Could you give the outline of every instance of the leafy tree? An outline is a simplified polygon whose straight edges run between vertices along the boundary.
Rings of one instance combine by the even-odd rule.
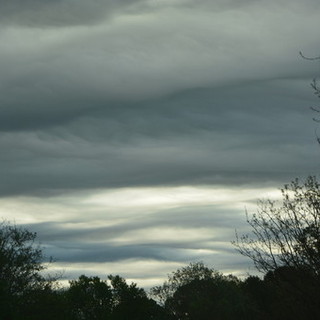
[[[69,312],[69,307],[64,290],[57,287],[52,287],[51,285],[47,285],[42,288],[36,289],[31,290],[21,297],[21,299],[18,304],[19,306],[19,310],[17,315],[15,319],[32,320],[44,320],[42,319],[51,320],[68,320],[72,319]]]
[[[266,284],[264,280],[256,276],[249,276],[242,282],[241,287],[243,294],[248,300],[251,318],[248,319],[261,320],[265,320],[272,319],[272,313],[271,311],[274,307],[271,302],[271,301],[275,295],[275,290]]]
[[[146,293],[144,289],[138,288],[135,283],[127,284],[124,278],[123,278],[118,275],[115,276],[111,275],[108,277],[111,282],[112,290],[113,291],[114,305],[112,317],[112,320],[121,320],[125,319],[136,320],[170,320],[164,309],[157,305],[155,301],[148,298]]]
[[[254,263],[258,270],[264,272],[273,271],[282,266],[294,267],[301,270],[305,270],[317,277],[320,275],[320,186],[315,177],[308,177],[305,182],[301,184],[297,179],[282,189],[282,201],[280,205],[276,202],[270,200],[260,201],[258,212],[250,217],[247,214],[247,221],[252,228],[252,233],[243,235],[239,237],[233,242],[237,249],[241,254],[250,258]]]
[[[166,306],[170,308],[178,319],[193,320],[234,319],[248,319],[246,315],[244,304],[245,303],[241,293],[238,280],[231,277],[219,277],[203,280],[194,280],[178,288],[172,298],[167,299]]]
[[[150,289],[150,294],[162,305],[164,305],[168,298],[171,298],[178,288],[189,283],[194,280],[204,280],[211,279],[214,274],[219,275],[216,271],[207,267],[201,262],[191,263],[188,266],[180,268],[168,276],[168,280],[164,282],[162,286],[156,286]]]
[[[42,263],[43,257],[42,251],[39,246],[35,244],[36,233],[33,233],[25,229],[3,222],[0,224],[0,280],[3,288],[5,287],[8,293],[13,294],[20,294],[33,287],[38,285],[44,278],[38,273],[45,268]]]
[[[72,319],[91,319],[95,320],[102,319],[106,319],[110,318],[111,313],[113,304],[113,298],[111,288],[106,281],[102,281],[99,277],[88,277],[84,275],[81,275],[78,280],[70,281],[70,287],[67,294],[71,316]]]
[[[238,319],[250,319],[250,311],[249,304],[241,290],[241,281],[232,275],[226,276],[205,266],[202,262],[191,264],[172,273],[167,281],[161,286],[156,287],[151,290],[152,295],[161,300],[165,307],[176,319],[183,320],[191,320]]]
[[[118,275],[109,275],[108,278],[109,279],[111,283],[114,300],[116,305],[123,304],[130,301],[131,300],[133,300],[146,297],[146,294],[143,288],[138,288],[136,283],[127,284],[126,280]]]
[[[133,320],[167,320],[169,319],[163,309],[153,300],[148,298],[144,289],[139,288],[135,283],[127,284],[126,280],[118,275],[114,276],[110,275],[107,280],[102,280],[98,277],[88,277],[83,275],[77,280],[70,281],[70,287],[66,290],[68,316],[67,319],[82,320],[90,319],[97,320],[103,319],[118,320],[128,319]]]
[[[265,273],[264,281],[262,287],[269,293],[265,298],[271,307],[267,310],[260,308],[264,314],[269,313],[269,318],[278,319],[320,319],[320,313],[320,185],[315,177],[308,177],[302,184],[297,179],[282,189],[282,199],[281,203],[268,200],[260,202],[258,212],[249,218],[247,214],[247,220],[252,229],[252,233],[243,235],[237,238],[234,244],[240,253],[252,259],[258,270]],[[255,299],[257,304],[261,307],[261,302]]]
[[[43,264],[43,254],[41,249],[35,241],[36,237],[36,233],[32,233],[26,229],[18,227],[3,221],[0,225],[0,316],[5,319],[11,319],[14,314],[18,314],[25,299],[33,290],[40,290],[51,285],[48,283],[41,273],[45,268]]]
[[[320,292],[319,279],[307,270],[299,268],[285,266],[269,272],[264,276],[264,284],[268,291],[273,293],[269,294],[270,314],[270,318],[275,319],[295,319],[299,320],[308,319],[320,319]]]

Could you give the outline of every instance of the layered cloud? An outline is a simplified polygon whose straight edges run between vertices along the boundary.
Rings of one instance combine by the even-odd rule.
[[[254,200],[257,194],[273,197],[271,187],[257,190],[251,189],[207,187],[177,187],[165,188],[138,188],[110,189],[106,191],[61,196],[42,199],[26,197],[1,200],[1,214],[11,214],[19,223],[36,232],[43,245],[47,256],[53,256],[56,260],[53,267],[64,271],[64,278],[69,279],[82,273],[97,274],[103,277],[110,273],[118,273],[147,285],[158,284],[172,269],[190,262],[202,260],[222,271],[243,274],[248,267],[241,256],[236,254],[230,242],[235,239],[235,226],[241,232],[246,230],[244,215],[244,207],[250,210],[254,208]],[[126,269],[123,265],[131,265]]]
[[[134,186],[142,186],[204,184],[222,184],[235,185],[272,181],[283,183],[295,177],[315,173],[317,169],[317,149],[314,130],[317,126],[312,123],[312,112],[308,110],[308,92],[291,94],[287,88],[279,89],[269,83],[265,82],[260,90],[256,84],[233,89],[231,96],[228,90],[198,89],[162,99],[122,106],[118,109],[101,110],[78,118],[68,123],[42,130],[19,130],[3,132],[0,138],[1,150],[7,150],[0,155],[3,165],[0,169],[3,177],[0,192],[4,194],[47,194],[78,190]]]
[[[0,13],[1,24],[8,25],[16,25],[28,27],[60,27],[84,25],[93,25],[111,17],[118,12],[129,10],[130,7],[140,2],[139,0],[133,1],[124,0],[118,1],[104,0],[84,1],[62,0],[47,0],[43,1],[39,0],[33,0],[23,1],[19,0],[7,1],[5,0],[0,3]]]
[[[317,42],[320,5],[315,1],[189,1],[185,0],[95,1],[0,1],[0,65],[0,174],[1,215],[36,230],[49,255],[54,255],[71,276],[77,274],[82,267],[99,272],[107,266],[113,270],[123,262],[135,269],[128,275],[133,279],[142,278],[149,284],[160,277],[159,272],[192,260],[202,259],[220,269],[241,272],[245,269],[242,258],[237,256],[230,245],[234,228],[243,228],[243,206],[253,203],[268,188],[269,192],[294,178],[318,173],[317,125],[312,120],[313,114],[309,108],[319,103],[308,83],[319,74],[318,61],[306,61],[299,55],[299,51],[312,58],[319,55]],[[139,260],[141,266],[150,266],[150,273],[139,274]],[[248,193],[245,201],[236,196],[242,192]],[[220,204],[215,195],[224,200]]]

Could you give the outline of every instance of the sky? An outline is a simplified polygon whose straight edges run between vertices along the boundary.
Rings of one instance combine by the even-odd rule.
[[[300,50],[307,58],[320,55],[319,37],[320,5],[319,0],[129,0],[77,0],[0,0],[0,217],[36,232],[46,255],[56,258],[48,270],[63,271],[62,280],[74,279],[82,274],[105,277],[109,274],[119,274],[143,287],[160,284],[170,272],[191,262],[201,261],[222,272],[243,275],[254,272],[251,262],[237,253],[230,242],[235,239],[235,228],[241,233],[248,230],[244,211],[255,212],[257,199],[279,198],[279,188],[297,177],[302,178],[319,173],[319,146],[316,141],[318,126],[312,119],[316,115],[309,109],[320,104],[309,83],[320,74],[320,62],[305,60],[299,54]]]

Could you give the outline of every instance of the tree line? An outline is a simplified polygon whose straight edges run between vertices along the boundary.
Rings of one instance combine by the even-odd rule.
[[[162,285],[154,287],[148,292],[118,275],[110,275],[105,279],[83,275],[69,282],[69,286],[65,288],[59,287],[57,277],[44,275],[43,251],[36,241],[36,234],[28,230],[7,222],[2,222],[0,226],[0,319],[9,320],[68,319],[73,320],[168,320],[281,319],[320,319],[320,185],[315,177],[309,177],[302,182],[296,180],[282,188],[282,202],[276,202],[269,200],[259,202],[256,214],[251,215],[247,214],[247,221],[251,229],[251,233],[237,236],[233,243],[239,253],[251,259],[263,276],[248,276],[244,279],[240,279],[233,275],[225,275],[199,262],[190,264],[171,273]]]

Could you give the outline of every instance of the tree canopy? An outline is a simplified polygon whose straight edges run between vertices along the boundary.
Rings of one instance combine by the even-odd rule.
[[[21,297],[31,297],[30,292],[38,290],[44,290],[50,286],[50,281],[47,281],[41,273],[45,268],[43,264],[43,252],[39,245],[35,242],[36,234],[28,230],[9,223],[4,221],[0,225],[0,307],[3,313],[9,316],[16,312],[18,304],[24,305],[26,300]],[[29,303],[33,302],[29,298]]]

